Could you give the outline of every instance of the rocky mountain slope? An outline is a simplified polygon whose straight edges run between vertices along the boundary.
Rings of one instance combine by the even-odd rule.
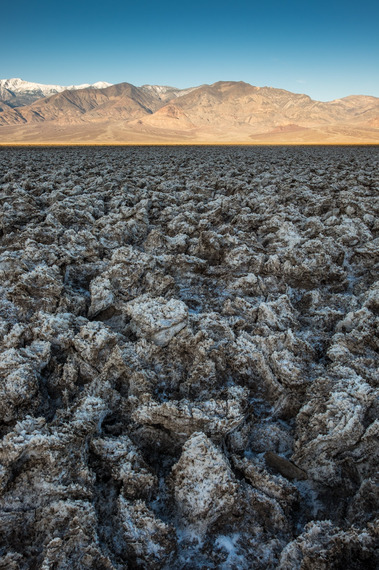
[[[153,112],[152,108],[157,104],[158,98],[155,93],[139,89],[128,83],[123,83],[103,89],[84,89],[72,91],[65,91],[47,98],[41,99],[29,106],[13,109],[9,112],[5,111],[0,115],[0,122],[13,121],[30,124],[35,123],[53,122],[64,125],[83,122],[91,122],[111,118],[115,120],[126,119],[130,120]]]
[[[103,148],[0,148],[0,569],[23,570],[57,568],[64,570],[187,569],[261,570],[378,569],[378,511],[377,459],[379,450],[378,396],[379,256],[378,148],[280,148],[213,147]]]
[[[284,90],[265,87],[261,88],[242,82],[217,82],[217,83],[184,90],[158,86],[147,86],[138,87],[125,83],[97,89],[89,88],[64,91],[22,107],[10,108],[7,102],[0,104],[0,142],[7,142],[191,142],[379,142],[379,98],[365,96],[352,96],[329,102],[318,102],[305,95],[291,93]]]

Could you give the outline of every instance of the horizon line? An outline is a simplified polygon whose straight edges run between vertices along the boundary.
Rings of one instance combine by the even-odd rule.
[[[79,147],[135,147],[158,146],[166,147],[185,146],[254,146],[252,147],[269,146],[330,146],[379,146],[379,142],[320,142],[314,143],[310,142],[304,143],[289,142],[283,143],[268,143],[232,142],[170,142],[156,142],[116,143],[111,143],[107,142],[101,143],[83,143],[77,142],[67,143],[51,142],[53,143],[33,142],[29,143],[5,142],[0,142],[0,147]]]

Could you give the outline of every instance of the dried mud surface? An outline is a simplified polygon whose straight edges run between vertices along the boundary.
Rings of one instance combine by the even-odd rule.
[[[378,488],[375,476],[378,454],[378,375],[379,255],[378,148],[270,148],[222,147],[132,148],[0,149],[0,569],[7,569],[261,569],[376,569],[378,562]]]

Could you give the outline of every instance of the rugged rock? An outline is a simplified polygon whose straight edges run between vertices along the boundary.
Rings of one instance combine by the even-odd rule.
[[[176,334],[186,326],[188,310],[185,304],[181,301],[173,299],[166,301],[163,297],[153,298],[147,296],[142,296],[128,303],[127,308],[127,313],[132,319],[131,325],[138,336],[144,337],[150,340],[159,346],[165,347]]]
[[[376,147],[313,148],[201,147],[87,148],[0,148],[0,568],[21,570],[42,569],[209,568],[242,569],[375,568],[379,565],[375,516],[379,503],[376,468],[378,453],[378,320],[379,206],[377,195],[379,157]]]
[[[237,499],[238,487],[230,467],[222,454],[207,436],[200,432],[195,432],[184,445],[182,454],[178,462],[173,468],[174,490],[174,495],[180,514],[190,523],[200,525],[203,531],[203,525],[208,526],[220,517],[227,518]]]

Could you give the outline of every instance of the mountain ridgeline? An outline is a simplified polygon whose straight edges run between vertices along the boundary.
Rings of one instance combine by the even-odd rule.
[[[92,85],[65,87],[36,84],[21,85],[21,88],[9,83],[22,80],[1,80],[0,85],[0,143],[53,143],[186,143],[300,143],[379,143],[379,98],[356,95],[328,102],[314,101],[309,96],[269,87],[256,87],[244,82],[221,81],[214,84],[185,89],[163,86],[145,85],[140,88],[128,83],[112,85],[101,82]]]

